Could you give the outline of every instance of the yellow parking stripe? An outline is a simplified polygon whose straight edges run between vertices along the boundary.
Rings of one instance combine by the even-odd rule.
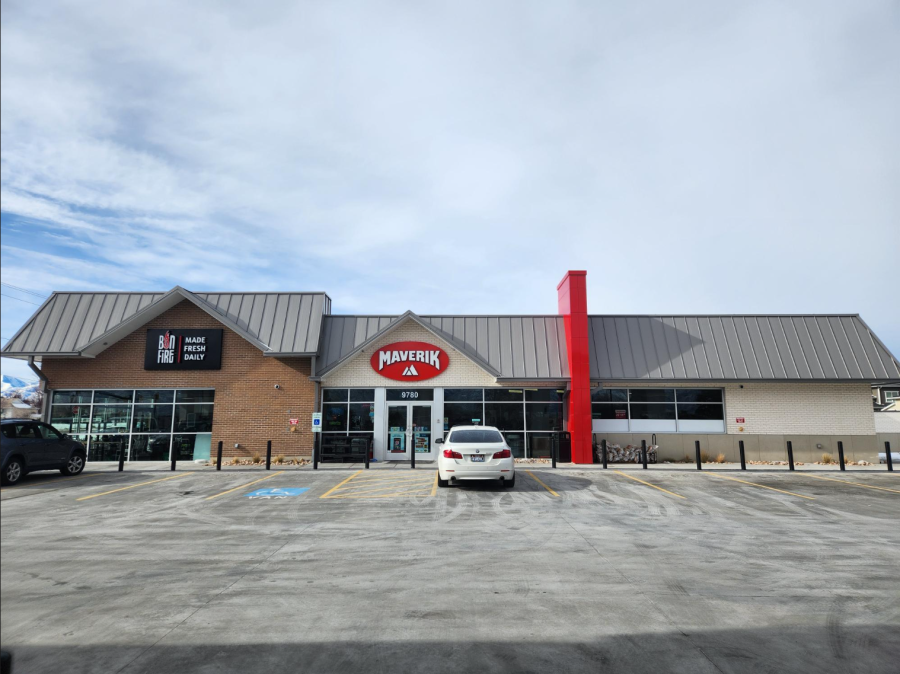
[[[436,470],[435,477],[430,496],[434,497],[436,494],[438,486],[438,480],[439,474]]]
[[[870,485],[863,484],[844,480],[809,474],[810,473],[803,473],[805,476],[847,484],[876,490],[880,490],[900,494],[900,491],[892,489]]]
[[[615,470],[611,471],[623,476],[641,483],[645,485],[666,493],[686,500],[686,497],[670,491],[663,488],[627,474],[621,471]]]
[[[355,473],[341,482],[321,496],[319,498],[325,498],[329,496],[333,492],[343,485],[359,475],[364,471],[360,470]]]
[[[223,495],[225,495],[244,488],[272,478],[285,472],[286,471],[279,471],[270,475],[225,491],[206,498],[205,500],[211,500]]]
[[[745,484],[762,488],[786,494],[810,500],[815,500],[815,498],[775,488],[730,477],[709,472],[705,472],[705,474],[714,476],[719,478],[731,480]]]
[[[530,471],[524,471],[539,484],[551,494],[556,497],[560,497],[558,493],[549,487],[542,481]]]
[[[82,501],[118,492],[127,490],[146,485],[182,477],[183,477],[191,473],[182,473],[177,475],[159,479],[139,483],[105,492],[77,498],[76,501]]]

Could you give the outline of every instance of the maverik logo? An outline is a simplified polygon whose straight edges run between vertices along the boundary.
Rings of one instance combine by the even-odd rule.
[[[445,370],[449,363],[449,358],[443,350],[430,344],[421,342],[400,342],[387,345],[376,350],[371,359],[371,366],[381,375],[392,379],[404,381],[416,381],[428,379],[436,376]]]

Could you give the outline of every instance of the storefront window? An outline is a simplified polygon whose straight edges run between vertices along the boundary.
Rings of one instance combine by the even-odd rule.
[[[374,430],[374,421],[375,407],[374,403],[351,403],[349,406],[349,431],[366,431],[370,432]]]
[[[209,404],[181,405],[175,404],[175,417],[173,430],[176,432],[210,432],[212,429],[213,411],[214,406]]]
[[[523,399],[523,389],[504,389],[500,388],[496,389],[489,388],[484,390],[484,400],[490,402],[514,402],[521,403]]]
[[[484,422],[483,403],[445,403],[444,408],[444,415],[447,419],[447,427],[445,431],[457,425],[472,425],[476,423],[483,424]]]
[[[213,403],[215,391],[211,389],[187,389],[185,390],[176,390],[175,403]]]
[[[102,406],[94,406],[93,411],[91,425],[91,433],[105,433],[128,434],[130,431],[131,407],[127,405],[106,405]]]
[[[127,460],[151,460],[166,461],[170,459],[170,449],[174,448],[176,458],[183,458],[189,455],[208,459],[214,411],[214,389],[140,389],[134,390],[59,391],[54,392],[50,413],[51,424],[59,430],[85,442],[88,448],[88,461],[117,461],[123,451]],[[173,426],[176,440],[173,444]]]
[[[371,449],[374,435],[375,397],[375,388],[364,388],[354,389],[340,388],[338,389],[323,389],[322,394],[323,431],[321,441],[323,450],[333,450],[339,447],[346,448],[365,446]]]
[[[472,425],[474,419],[480,419],[477,423],[496,427],[502,431],[514,455],[519,458],[535,456],[531,451],[532,443],[529,439],[534,431],[541,432],[541,437],[552,437],[563,428],[563,401],[566,389],[556,388],[498,388],[479,389],[444,389],[444,415],[447,419],[446,430],[456,425]],[[539,441],[534,447],[543,447]]]
[[[134,391],[130,390],[117,390],[115,391],[95,391],[93,402],[95,405],[100,404],[129,404],[133,401]]]
[[[526,428],[530,431],[538,430],[541,431],[561,431],[563,420],[563,405],[560,403],[533,403],[526,405]]]
[[[143,403],[166,404],[170,404],[174,402],[174,390],[137,390],[135,393],[135,398],[134,402],[137,404]]]
[[[173,408],[171,404],[159,404],[155,405],[135,405],[133,414],[132,429],[132,433],[150,433],[171,432],[173,416]]]
[[[91,408],[90,404],[82,405],[58,405],[54,404],[51,408],[50,424],[62,432],[70,435],[87,433],[89,429],[90,416]]]
[[[527,402],[562,402],[565,394],[565,389],[526,389],[525,393]]]
[[[55,391],[53,397],[53,405],[66,403],[79,404],[91,404],[93,391]]]
[[[483,389],[444,389],[444,402],[462,402],[483,401]]]
[[[118,461],[122,454],[127,458],[129,445],[129,435],[104,434],[94,434],[89,437],[88,454],[87,461]]]
[[[167,434],[159,434],[155,435],[136,435],[132,436],[131,452],[131,461],[164,461],[169,460],[169,453],[171,440],[171,436]]]
[[[528,433],[528,454],[529,458],[551,458],[554,434],[550,433]]]
[[[594,432],[627,432],[631,431],[650,432],[725,433],[723,390],[717,389],[671,388],[667,389],[642,389],[596,389],[591,392],[593,428]]]
[[[207,433],[198,433],[196,434],[177,434],[173,436],[172,450],[177,460],[191,461],[206,460],[210,460],[211,442],[211,434]]]
[[[520,404],[485,403],[485,425],[494,426],[502,431],[511,430],[524,430],[525,426],[524,413],[524,406]]]

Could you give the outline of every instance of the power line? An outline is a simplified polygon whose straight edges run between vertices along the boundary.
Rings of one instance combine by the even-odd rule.
[[[34,291],[23,288],[4,282],[0,282],[4,286],[23,292],[42,298],[46,299],[47,296]]]
[[[23,302],[34,305],[35,306],[41,306],[41,304],[33,302],[31,302],[27,300],[2,293],[0,293],[3,297],[7,297],[11,299],[16,299]]]

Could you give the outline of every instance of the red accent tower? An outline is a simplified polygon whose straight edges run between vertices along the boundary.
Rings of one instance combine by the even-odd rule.
[[[564,318],[568,360],[571,382],[570,386],[568,410],[568,429],[571,435],[572,461],[577,464],[589,464],[593,462],[592,449],[592,422],[590,390],[589,347],[586,289],[586,271],[573,271],[569,270],[557,287],[559,312]]]

